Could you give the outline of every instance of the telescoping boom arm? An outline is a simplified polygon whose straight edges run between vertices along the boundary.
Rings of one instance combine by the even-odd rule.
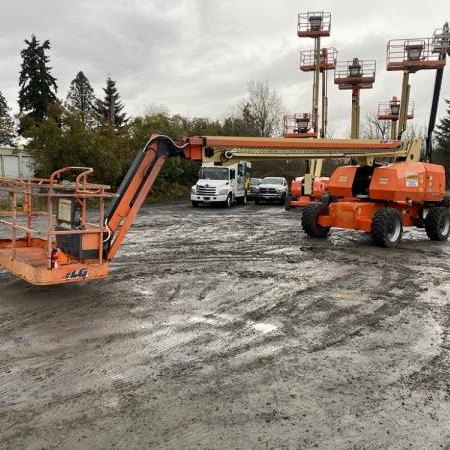
[[[292,138],[227,137],[222,136],[187,137],[185,141],[189,146],[191,154],[200,155],[203,162],[226,165],[234,163],[236,159],[256,160],[279,159],[292,159],[299,158],[306,159],[323,158],[327,159],[334,158],[352,158],[362,165],[371,165],[376,158],[389,158],[413,161],[419,161],[422,143],[417,139],[406,141],[389,141],[354,139],[319,139],[315,140]]]
[[[372,140],[303,140],[292,138],[278,138],[232,137],[216,136],[190,137],[180,141],[175,141],[166,136],[154,135],[137,155],[119,188],[117,197],[111,204],[106,214],[106,225],[110,232],[106,249],[107,259],[111,261],[117,252],[139,209],[143,203],[167,158],[171,156],[175,156],[222,165],[233,164],[236,158],[250,160],[306,158],[353,158],[364,164],[371,164],[376,157],[387,157],[407,159],[413,161],[418,160],[420,155],[420,142],[414,140],[406,142],[393,141],[387,142]]]
[[[107,242],[107,259],[111,260],[117,252],[140,207],[141,207],[166,159],[171,156],[179,156],[190,159],[222,165],[233,164],[236,159],[256,160],[273,159],[316,158],[353,158],[362,164],[371,164],[376,157],[384,157],[399,158],[414,161],[420,160],[421,145],[419,140],[404,141],[350,140],[303,140],[292,138],[278,138],[232,137],[217,136],[189,137],[182,141],[175,141],[166,136],[154,135],[138,154],[121,184],[118,191],[118,196],[111,204],[106,214],[106,224],[110,231],[110,236]]]
[[[201,159],[199,154],[195,156],[187,142],[177,142],[166,136],[160,135],[153,135],[141,151],[139,151],[118,190],[118,196],[110,205],[106,215],[105,225],[109,228],[110,235],[106,242],[106,255],[108,260],[113,259],[133,221],[165,162],[168,157],[178,156],[190,159]]]

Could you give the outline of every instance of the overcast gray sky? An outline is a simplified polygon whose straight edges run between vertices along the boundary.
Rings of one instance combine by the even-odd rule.
[[[352,0],[342,1],[250,0],[0,0],[0,89],[12,110],[17,111],[18,81],[21,60],[20,51],[25,47],[24,40],[34,33],[41,42],[49,38],[52,47],[49,53],[53,76],[57,78],[58,96],[65,99],[70,83],[80,69],[86,74],[98,97],[102,97],[108,74],[115,80],[128,115],[142,115],[154,105],[165,105],[171,113],[222,119],[246,93],[248,79],[266,80],[281,94],[287,113],[311,111],[312,74],[299,71],[299,51],[312,48],[313,39],[297,37],[297,13],[320,10],[332,12],[331,36],[322,40],[322,47],[336,47],[339,51],[338,60],[347,60],[355,57],[377,60],[376,82],[373,89],[361,91],[361,116],[377,110],[378,103],[400,95],[402,72],[385,72],[386,43],[389,39],[427,37],[450,19],[450,7],[445,0],[406,0],[367,2]],[[338,91],[331,78],[329,86],[329,126],[335,137],[345,137],[350,127],[351,91]],[[416,102],[416,122],[418,126],[427,125],[435,71],[422,71],[411,75],[411,100]],[[450,68],[446,70],[443,83],[442,98],[450,98]],[[439,117],[445,112],[445,103],[441,99]]]

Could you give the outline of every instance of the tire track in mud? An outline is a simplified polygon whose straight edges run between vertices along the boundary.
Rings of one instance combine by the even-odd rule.
[[[449,272],[449,244],[435,245],[409,234],[398,250],[373,248],[367,235],[336,230],[326,241],[303,237],[297,215],[275,207],[250,207],[227,210],[201,208],[194,213],[186,206],[145,208],[125,240],[108,280],[46,291],[36,299],[37,289],[27,289],[25,284],[0,274],[0,312],[5,321],[0,323],[0,429],[7,430],[0,441],[6,448],[42,446],[105,448],[139,448],[220,447],[293,448],[303,445],[342,448],[383,448],[393,442],[402,448],[426,438],[431,447],[446,443],[436,430],[438,424],[445,431],[446,401],[437,396],[447,394],[449,309],[444,295],[450,294],[450,285],[438,282]],[[429,402],[409,413],[415,421],[415,428],[404,419],[410,393],[415,401]],[[401,423],[404,431],[389,427],[390,436],[380,423]],[[435,420],[426,415],[432,409]]]

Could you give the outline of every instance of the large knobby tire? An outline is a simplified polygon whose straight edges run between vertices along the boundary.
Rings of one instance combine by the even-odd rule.
[[[324,210],[323,205],[319,203],[313,202],[304,208],[301,218],[301,222],[303,230],[308,236],[316,238],[323,238],[327,235],[330,230],[330,227],[323,227],[316,223],[319,216]]]
[[[223,206],[226,208],[231,208],[232,204],[232,194],[230,193],[227,198],[228,199],[224,202]]]
[[[260,204],[260,201],[257,197],[255,200],[255,204],[258,205]]]
[[[448,208],[444,207],[431,207],[425,219],[425,227],[427,235],[430,240],[441,241],[447,240],[450,234],[450,212]]]
[[[337,201],[337,197],[333,196],[330,196],[329,193],[326,193],[322,195],[318,200],[324,207],[328,207],[331,203],[333,203]]]
[[[396,247],[401,239],[403,231],[402,220],[399,212],[394,208],[379,208],[375,213],[372,220],[371,237],[374,243],[379,246],[392,248]]]
[[[199,202],[197,201],[192,200],[192,206],[194,207],[198,207],[199,206]]]
[[[290,195],[287,195],[285,199],[285,204],[284,202],[285,210],[287,211],[291,209],[291,203],[290,203],[292,198],[291,197]]]

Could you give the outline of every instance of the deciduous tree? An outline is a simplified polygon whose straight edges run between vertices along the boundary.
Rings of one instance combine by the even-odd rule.
[[[360,128],[360,137],[367,139],[378,139],[385,140],[389,139],[390,135],[390,129],[391,125],[390,121],[384,120],[379,120],[377,112],[367,113],[365,120],[361,121]]]
[[[242,100],[241,105],[242,118],[246,127],[251,131],[253,135],[269,137],[279,133],[281,120],[283,112],[283,105],[281,97],[277,91],[269,86],[269,81],[251,80],[248,83],[248,96]]]

